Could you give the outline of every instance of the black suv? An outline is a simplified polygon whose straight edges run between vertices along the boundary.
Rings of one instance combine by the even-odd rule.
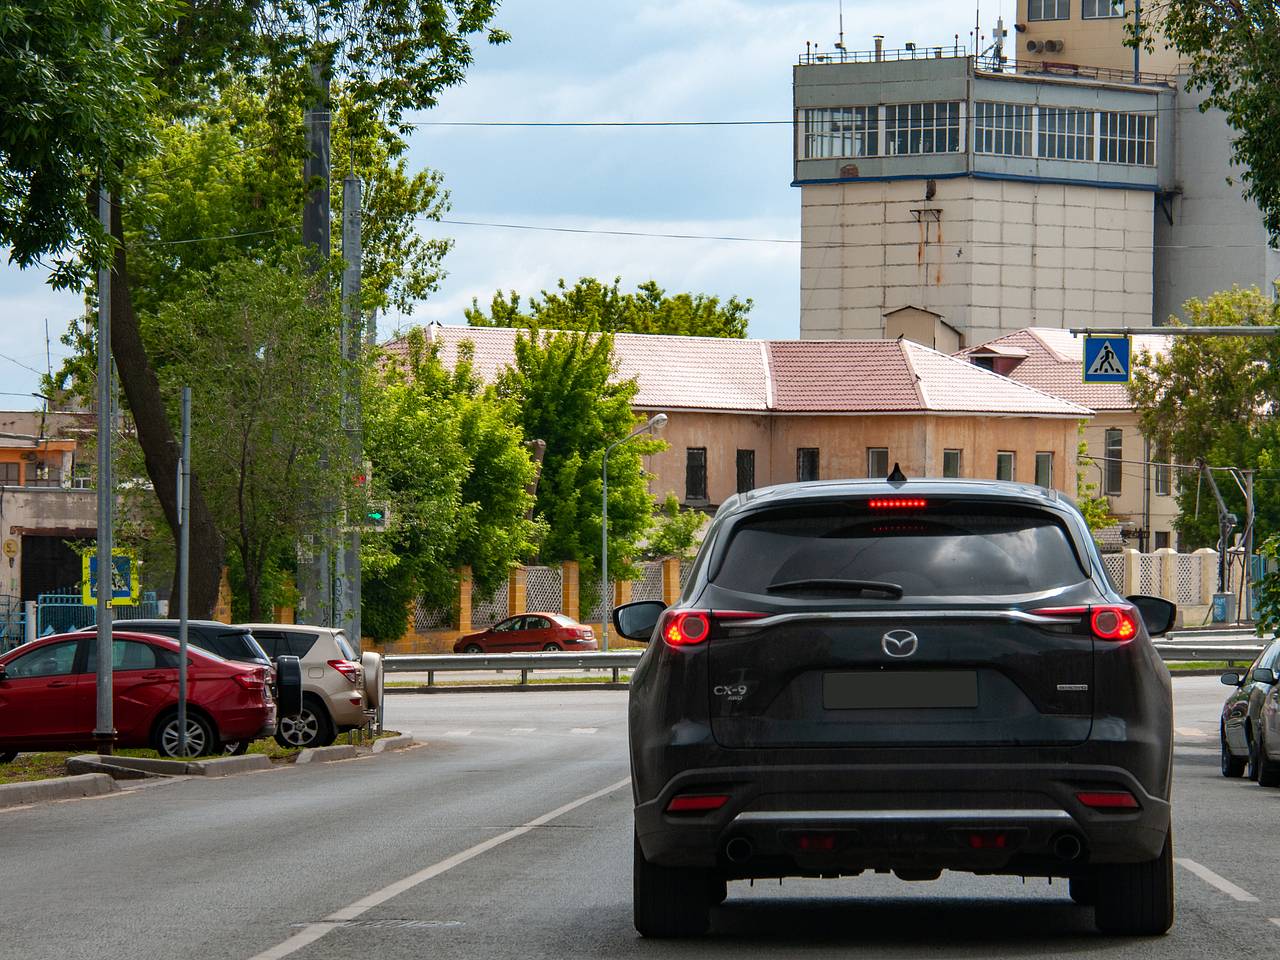
[[[273,662],[248,628],[238,627],[215,621],[188,620],[188,642],[192,645],[215,654],[227,660],[257,664],[273,669]],[[180,621],[176,619],[113,620],[113,630],[130,630],[178,639]],[[96,631],[96,626],[82,627],[82,632]]]
[[[936,879],[942,870],[1068,878],[1071,898],[1094,906],[1096,924],[1103,932],[1163,934],[1174,919],[1170,806],[1172,709],[1170,676],[1149,639],[1172,626],[1174,605],[1155,597],[1120,597],[1109,583],[1084,520],[1073,504],[1040,487],[966,480],[866,481],[789,484],[732,497],[717,511],[680,600],[670,609],[651,601],[622,605],[613,614],[620,635],[651,641],[632,678],[628,719],[635,805],[634,925],[646,937],[702,934],[731,879],[848,876],[874,869],[914,881]]]

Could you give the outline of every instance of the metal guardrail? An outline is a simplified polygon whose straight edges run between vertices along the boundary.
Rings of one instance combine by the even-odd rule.
[[[520,671],[520,684],[527,684],[530,672],[541,670],[611,670],[613,682],[619,682],[620,670],[635,668],[644,650],[619,651],[579,653],[543,653],[412,655],[388,655],[383,658],[384,670],[390,673],[427,672],[429,686],[435,685],[435,673],[440,672]],[[1229,635],[1230,642],[1206,642],[1198,636],[1197,642],[1159,641],[1154,645],[1163,660],[1171,662],[1218,661],[1252,661],[1263,648],[1264,641],[1244,643]]]

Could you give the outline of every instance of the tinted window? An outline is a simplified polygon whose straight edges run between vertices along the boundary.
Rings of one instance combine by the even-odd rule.
[[[909,515],[874,514],[864,505],[852,504],[834,509],[828,506],[772,512],[740,524],[734,532],[713,582],[731,590],[767,595],[771,584],[812,579],[871,580],[901,585],[905,596],[982,596],[1030,593],[1078,583],[1085,579],[1065,530],[1049,515],[1008,506],[948,505]]]
[[[9,678],[28,678],[69,675],[72,671],[78,641],[67,641],[42,647],[15,659],[6,666],[6,673]]]
[[[308,654],[318,639],[318,635],[311,633],[299,633],[291,632],[285,635],[288,645],[290,655],[302,658]]]
[[[271,659],[275,659],[282,653],[291,653],[286,638],[282,635],[274,632],[254,631],[254,638]]]
[[[211,638],[209,644],[213,651],[226,659],[241,661],[266,661],[270,659],[250,632],[222,632]]]
[[[113,644],[112,671],[148,670],[170,668],[177,669],[178,659],[176,654],[140,641],[114,639]],[[96,644],[91,642],[89,647],[85,672],[93,674],[97,670]]]
[[[536,630],[549,629],[552,625],[547,619],[540,617],[531,617],[526,617],[525,629]]]

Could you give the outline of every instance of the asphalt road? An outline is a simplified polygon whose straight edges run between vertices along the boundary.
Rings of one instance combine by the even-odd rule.
[[[625,748],[624,691],[396,696],[389,701],[388,724],[426,738],[428,745],[400,754],[216,780],[168,782],[103,798],[0,811],[0,958],[277,958],[447,958],[780,957],[1057,957],[1204,958],[1268,955],[1280,935],[1280,894],[1271,832],[1280,812],[1280,792],[1221,778],[1217,771],[1216,718],[1225,690],[1212,677],[1176,680],[1177,723],[1175,818],[1179,919],[1170,936],[1126,941],[1095,934],[1089,912],[1070,903],[1064,884],[947,874],[934,883],[908,884],[890,876],[730,886],[729,900],[714,915],[712,936],[692,943],[641,941],[630,926],[630,806]]]

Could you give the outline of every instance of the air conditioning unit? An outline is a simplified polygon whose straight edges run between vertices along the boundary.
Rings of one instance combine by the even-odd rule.
[[[21,456],[21,460],[28,462],[34,462],[39,458],[35,452],[24,452]]]
[[[1061,53],[1065,48],[1065,44],[1063,40],[1057,39],[1051,39],[1043,42],[1043,48],[1046,53]]]
[[[1046,44],[1042,41],[1034,40],[1035,39],[1026,41],[1026,50],[1031,53],[1044,53]]]

